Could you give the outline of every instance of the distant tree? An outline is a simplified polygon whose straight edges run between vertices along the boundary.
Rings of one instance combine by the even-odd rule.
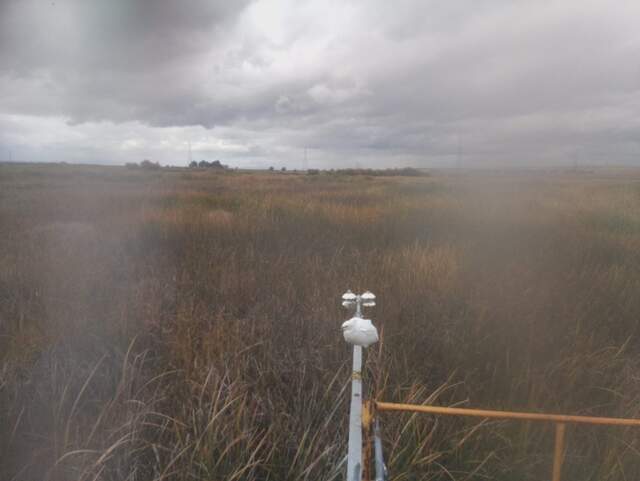
[[[197,165],[202,168],[224,169],[226,169],[229,167],[219,162],[221,161],[217,160],[210,162],[203,160],[201,160]]]
[[[195,161],[191,161],[189,165],[190,168],[196,168],[198,167],[198,163]]]
[[[140,163],[140,167],[144,169],[155,170],[160,168],[160,164],[156,162],[153,162],[147,159],[145,159]]]
[[[273,166],[270,166],[269,169],[269,171],[274,171],[275,170]]]
[[[286,167],[283,166],[281,169],[282,172],[285,172],[287,170]]]

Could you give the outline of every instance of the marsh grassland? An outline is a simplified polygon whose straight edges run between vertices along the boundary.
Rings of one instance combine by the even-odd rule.
[[[588,172],[439,174],[418,178],[161,170],[150,172],[105,167],[1,165],[0,170],[0,479],[18,481],[121,480],[341,480],[345,451],[350,352],[338,328],[346,316],[338,299],[347,288],[374,291],[380,300],[371,315],[383,334],[383,342],[367,352],[367,386],[380,400],[640,418],[640,172]],[[553,426],[386,413],[382,417],[385,450],[392,480],[538,480],[549,478],[553,441]],[[633,428],[570,427],[563,480],[636,480],[640,478],[640,432]]]

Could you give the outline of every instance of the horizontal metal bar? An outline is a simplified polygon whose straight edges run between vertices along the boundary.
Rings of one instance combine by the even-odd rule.
[[[424,405],[404,404],[381,402],[376,402],[376,408],[380,411],[403,411],[436,414],[479,417],[486,418],[511,419],[565,423],[574,423],[598,425],[640,426],[640,419],[632,419],[568,415],[556,414],[534,413],[504,411],[456,408]]]

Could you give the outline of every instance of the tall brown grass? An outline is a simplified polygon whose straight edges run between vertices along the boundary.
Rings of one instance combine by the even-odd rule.
[[[392,401],[634,417],[640,416],[639,345],[640,296],[640,175],[494,175],[385,178],[165,171],[142,172],[118,168],[2,165],[0,173],[0,480],[332,480],[343,478],[350,354],[338,328],[345,315],[337,300],[346,288],[374,290],[380,300],[371,315],[383,333],[383,343],[368,351],[367,374],[369,394]],[[392,480],[545,479],[550,471],[553,436],[550,426],[387,414],[382,417],[385,448]],[[634,429],[585,427],[570,429],[563,480],[631,480],[640,477],[639,434]]]

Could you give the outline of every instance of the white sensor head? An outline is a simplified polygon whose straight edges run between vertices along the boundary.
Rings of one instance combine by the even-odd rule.
[[[376,305],[375,301],[376,297],[374,294],[369,291],[367,291],[361,295],[361,298],[363,302],[363,306],[367,307],[371,307]]]
[[[345,339],[349,344],[361,346],[365,348],[377,342],[379,338],[377,330],[370,320],[357,317],[353,317],[342,324],[343,335]]]
[[[348,290],[347,292],[342,295],[342,299],[345,301],[355,301],[357,297],[351,290]]]

